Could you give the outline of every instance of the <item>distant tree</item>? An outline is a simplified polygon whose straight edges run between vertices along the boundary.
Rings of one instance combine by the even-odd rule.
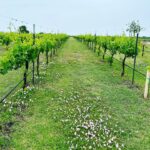
[[[135,38],[135,34],[140,32],[143,28],[140,26],[139,21],[132,21],[129,25],[128,23],[128,27],[126,31],[129,32],[130,36],[134,36]]]
[[[20,34],[21,33],[29,33],[29,31],[28,31],[26,26],[25,25],[21,25],[23,26],[20,26],[18,30]]]

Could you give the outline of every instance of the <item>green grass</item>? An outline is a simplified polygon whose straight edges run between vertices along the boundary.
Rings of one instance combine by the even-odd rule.
[[[134,150],[150,150],[150,124],[149,120],[150,112],[149,110],[150,106],[150,101],[145,101],[142,97],[143,91],[139,88],[135,86],[133,87],[127,77],[121,78],[119,64],[116,62],[111,68],[107,62],[100,61],[100,59],[84,45],[72,38],[69,39],[60,50],[58,56],[53,59],[47,68],[42,68],[41,72],[42,76],[39,87],[36,88],[31,98],[34,100],[24,112],[20,112],[22,117],[15,115],[11,120],[16,123],[12,126],[11,139],[9,145],[9,149],[22,150],[32,149],[37,150],[53,150],[57,149],[64,150],[68,149],[71,145],[75,146],[77,143],[78,149],[85,147],[85,149],[93,148],[107,150],[109,146],[104,146],[111,137],[116,137],[112,142],[110,149],[117,149],[118,145],[124,144],[126,146],[121,149]],[[96,135],[96,137],[88,136],[84,135],[89,131]],[[109,137],[104,131],[105,127],[109,130]],[[92,130],[91,123],[94,124],[94,131]],[[89,141],[85,141],[87,136]],[[85,128],[89,125],[88,129]]]
[[[5,75],[0,74],[0,99],[10,91],[23,77],[23,70],[25,69],[21,68],[23,69],[14,70],[10,71]],[[0,45],[0,56],[6,55],[5,54],[7,51],[5,48]]]
[[[15,70],[9,72],[5,75],[0,74],[0,98],[1,98],[9,92],[21,79],[22,81],[23,75],[23,70],[24,70],[22,67],[21,69]]]

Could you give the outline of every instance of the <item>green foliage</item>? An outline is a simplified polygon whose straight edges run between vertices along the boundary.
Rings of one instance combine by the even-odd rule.
[[[37,57],[40,52],[44,52],[49,51],[53,48],[57,47],[60,41],[65,41],[67,37],[67,35],[63,34],[41,34],[37,35],[37,38],[36,43],[34,46],[33,43],[32,34],[22,34],[10,33],[12,34],[6,33],[2,33],[1,32],[0,37],[2,37],[3,41],[8,41],[4,43],[7,43],[11,41],[13,42],[13,45],[10,47],[6,56],[0,57],[0,73],[3,74],[7,73],[9,70],[21,68],[20,67],[25,64],[25,61],[29,61],[28,62],[32,61],[37,58]],[[10,39],[8,40],[4,40],[5,39]]]
[[[7,73],[7,71],[12,69],[13,67],[13,65],[10,60],[10,56],[9,55],[7,56],[0,57],[0,73],[3,74]]]
[[[150,66],[149,67],[148,65],[147,70],[150,71]]]
[[[135,54],[136,39],[133,37],[128,37],[124,35],[122,36],[97,36],[96,40],[96,44],[101,48],[102,48],[103,52],[103,58],[104,60],[107,51],[109,51],[110,55],[111,55],[108,60],[108,61],[112,66],[114,55],[118,53],[119,53],[124,55],[123,64],[123,73],[121,74],[124,74],[125,63],[126,59],[127,58],[131,57],[132,59],[135,55],[139,55],[137,54],[139,53]],[[76,39],[80,39],[82,41],[86,42],[93,41],[94,37],[94,35],[81,35],[76,37],[78,38]],[[138,42],[138,51],[142,50],[141,49],[141,42]],[[100,53],[100,50],[97,52]]]
[[[3,45],[8,46],[12,41],[12,40],[8,33],[4,34],[6,33],[0,33],[0,43]]]
[[[29,31],[28,31],[26,26],[25,25],[21,25],[23,26],[20,26],[18,30],[20,34],[21,33],[29,33]]]
[[[108,48],[110,52],[111,56],[109,60],[111,66],[113,62],[113,58],[114,56],[117,52],[118,50],[119,52],[120,46],[120,38],[118,37],[111,37],[108,44]]]
[[[3,39],[2,44],[8,46],[11,42],[11,38],[10,40],[9,36],[5,36]]]
[[[132,35],[135,36],[135,34],[140,32],[143,28],[140,26],[139,21],[132,21],[128,26],[127,30],[125,31],[128,31],[130,33],[131,37]]]

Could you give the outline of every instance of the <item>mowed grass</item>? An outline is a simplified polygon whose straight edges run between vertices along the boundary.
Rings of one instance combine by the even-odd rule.
[[[5,75],[0,74],[0,98],[1,98],[7,94],[10,90],[14,88],[14,85],[15,87],[17,83],[23,79],[23,73],[24,69],[22,67],[21,69],[10,71]]]
[[[116,64],[110,67],[108,63],[102,61],[85,46],[74,39],[70,38],[59,51],[58,57],[52,60],[47,68],[41,70],[42,77],[39,88],[33,93],[34,102],[23,114],[23,118],[15,122],[11,136],[10,149],[21,150],[33,149],[36,150],[56,150],[54,149],[66,150],[70,148],[75,149],[113,149],[142,150],[150,150],[150,119],[149,121],[150,113],[150,102],[143,99],[142,96],[143,91],[139,88],[130,86],[130,82],[125,82],[126,77],[122,79],[120,76],[120,71]],[[90,130],[93,134],[87,136],[85,133]],[[113,138],[114,138],[109,144],[109,138]],[[109,131],[108,136],[107,131]]]
[[[9,71],[7,74],[4,75],[0,74],[0,99],[8,93],[21,79],[22,81],[24,68],[21,69]],[[6,48],[3,48],[5,47],[0,45],[0,56],[4,56],[5,55],[7,51]]]

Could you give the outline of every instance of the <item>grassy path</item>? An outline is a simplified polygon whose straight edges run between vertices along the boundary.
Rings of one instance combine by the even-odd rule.
[[[71,147],[74,149],[79,147],[83,149],[113,149],[144,150],[150,149],[150,118],[149,120],[150,112],[150,102],[144,102],[142,98],[140,90],[136,89],[132,89],[127,86],[120,77],[117,70],[116,71],[105,62],[100,62],[98,58],[84,45],[83,45],[71,37],[64,45],[60,51],[58,56],[50,63],[47,69],[42,71],[42,81],[38,90],[34,93],[33,97],[36,98],[33,103],[23,115],[24,116],[22,120],[16,123],[13,129],[11,145],[11,149],[22,150],[65,150]]]

